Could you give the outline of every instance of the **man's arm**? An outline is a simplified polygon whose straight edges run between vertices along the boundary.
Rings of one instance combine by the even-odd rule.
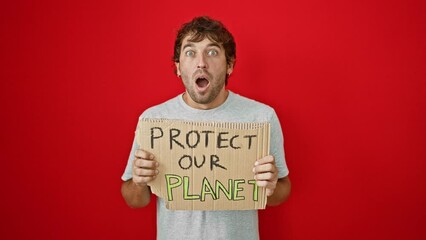
[[[135,158],[133,162],[132,169],[132,179],[127,181],[123,182],[121,189],[122,195],[128,205],[133,208],[137,208],[144,207],[149,204],[150,200],[151,194],[150,188],[148,187],[147,183],[153,180],[157,176],[158,172],[157,168],[159,163],[155,161],[153,154],[143,150],[138,149],[135,154]]]
[[[255,175],[255,179],[258,186],[262,187],[266,187],[266,193],[268,197],[267,205],[272,206],[278,205],[287,200],[290,194],[291,190],[291,185],[290,180],[288,176],[283,178],[278,179],[278,170],[275,164],[275,160],[273,156],[270,155],[256,161],[253,171]]]
[[[291,190],[291,183],[289,177],[287,176],[288,177],[281,178],[277,181],[275,189],[272,195],[268,196],[267,203],[268,206],[276,206],[286,201],[288,198],[290,194]]]
[[[122,195],[126,202],[129,207],[134,208],[139,208],[144,207],[148,205],[150,201],[150,197],[151,193],[149,188],[146,184],[146,186],[139,186],[134,183],[132,179],[129,180],[124,182],[123,182],[121,187],[121,191]]]

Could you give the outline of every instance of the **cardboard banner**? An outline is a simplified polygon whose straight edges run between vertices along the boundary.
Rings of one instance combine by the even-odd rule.
[[[270,128],[270,123],[236,123],[214,122],[197,122],[155,119],[141,119],[136,130],[136,140],[141,148],[154,154],[156,160],[160,163],[158,168],[159,173],[156,179],[149,183],[153,193],[165,200],[167,208],[173,210],[234,210],[265,209],[267,199],[265,189],[257,186],[252,171],[255,161],[269,154]]]

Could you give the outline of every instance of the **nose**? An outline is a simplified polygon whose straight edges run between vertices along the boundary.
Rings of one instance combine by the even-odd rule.
[[[197,68],[200,69],[206,69],[207,67],[207,63],[204,55],[201,55],[198,60]]]

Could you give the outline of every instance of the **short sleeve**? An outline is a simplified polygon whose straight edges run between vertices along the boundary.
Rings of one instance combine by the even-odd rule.
[[[138,147],[137,143],[136,142],[134,138],[132,146],[127,163],[125,170],[121,178],[124,181],[130,180],[132,177],[132,166],[135,154],[135,152]]]
[[[278,178],[282,178],[287,176],[289,174],[289,170],[288,170],[285,158],[284,145],[284,139],[282,129],[280,123],[276,114],[274,110],[270,121],[271,127],[271,135],[270,154],[274,156],[277,169],[278,169]]]

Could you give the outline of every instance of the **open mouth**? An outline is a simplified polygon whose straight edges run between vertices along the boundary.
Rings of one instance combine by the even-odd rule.
[[[205,78],[201,77],[199,78],[197,78],[196,83],[196,85],[200,88],[205,88],[209,85],[209,81]]]

